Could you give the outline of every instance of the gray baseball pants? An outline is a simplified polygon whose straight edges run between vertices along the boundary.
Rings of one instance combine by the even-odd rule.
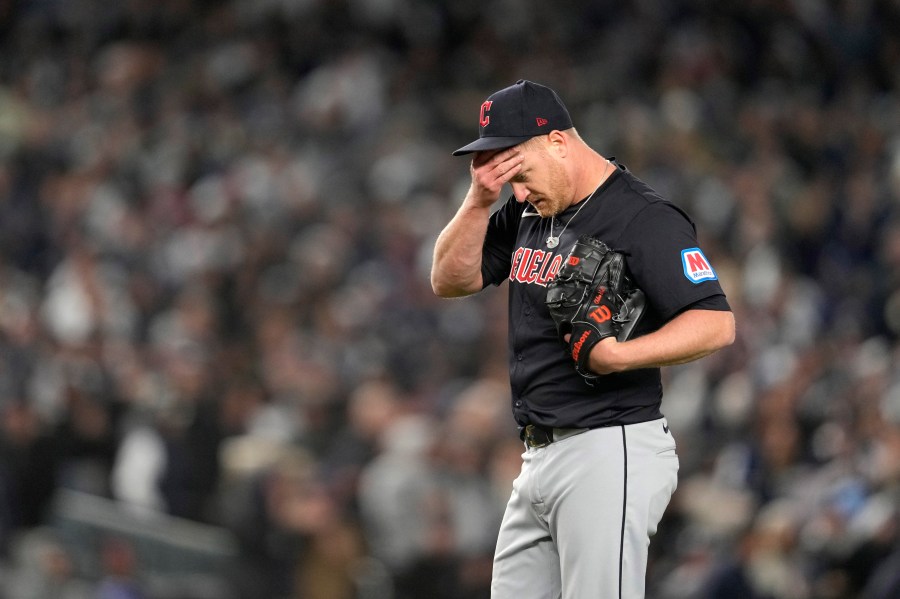
[[[555,429],[554,442],[544,447],[526,449],[520,474],[515,481],[500,529],[495,553],[491,589],[491,599],[644,599],[649,543],[677,485],[678,461],[674,440],[664,418],[643,423],[594,429]]]

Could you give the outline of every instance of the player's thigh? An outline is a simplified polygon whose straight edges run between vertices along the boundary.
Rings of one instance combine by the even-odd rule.
[[[491,587],[491,599],[558,599],[561,595],[561,587],[559,557],[555,544],[547,537],[528,545],[513,541],[519,547],[513,552],[498,552],[494,559]],[[510,539],[504,539],[504,534],[502,530],[498,540],[498,550],[508,547]],[[513,531],[508,531],[505,535],[511,535]]]
[[[642,597],[649,544],[677,483],[678,462],[674,452],[674,441],[659,421],[651,423],[595,430],[564,441],[568,446],[560,445],[558,462],[553,470],[558,473],[555,487],[559,493],[551,512],[551,529],[557,542],[560,559],[563,599],[593,598],[597,592],[609,597]]]
[[[648,538],[654,534],[661,519],[677,486],[679,463],[674,439],[669,431],[665,420],[656,420],[625,427],[627,448],[630,462],[628,469],[628,488],[634,499],[633,505],[636,511],[633,516],[638,527],[644,527]]]
[[[557,599],[560,595],[559,555],[550,535],[548,524],[543,516],[544,506],[539,493],[538,468],[543,453],[529,452],[525,457],[522,471],[516,480],[499,530],[493,565],[491,592],[491,599]]]
[[[565,599],[603,597],[618,597],[620,552],[624,507],[623,499],[626,480],[626,460],[620,427],[612,427],[605,429],[597,429],[562,441],[557,448],[556,481],[552,486],[556,492],[550,516],[551,527],[560,557],[562,595]]]

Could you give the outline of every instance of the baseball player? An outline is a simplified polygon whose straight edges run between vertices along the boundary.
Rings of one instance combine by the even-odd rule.
[[[601,156],[580,138],[560,97],[548,87],[522,80],[489,96],[478,111],[479,139],[455,151],[454,156],[475,153],[470,165],[471,185],[460,208],[436,240],[431,280],[436,295],[459,298],[509,280],[509,362],[512,412],[525,446],[522,469],[513,486],[497,540],[491,585],[493,599],[631,599],[644,597],[649,542],[676,487],[678,464],[675,441],[661,410],[662,391],[660,367],[697,360],[734,342],[735,321],[714,269],[698,243],[689,215],[662,197],[613,158]],[[645,297],[641,308],[626,310],[604,286],[596,288],[563,330],[548,306],[548,291],[561,271],[594,261],[575,254],[581,238],[617,254],[621,270]],[[512,196],[491,213],[506,183],[512,187]],[[626,320],[630,331],[626,338],[618,334]],[[584,274],[567,272],[566,280],[573,281]]]

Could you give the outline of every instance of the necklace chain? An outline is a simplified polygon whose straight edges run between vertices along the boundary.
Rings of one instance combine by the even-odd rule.
[[[608,159],[600,185],[596,188],[594,190],[587,199],[583,201],[572,217],[568,220],[566,224],[557,236],[553,236],[553,222],[555,217],[551,217],[550,222],[550,234],[545,241],[547,248],[555,248],[559,243],[561,237],[571,223],[578,215],[582,208],[591,200],[602,185],[611,164]]]

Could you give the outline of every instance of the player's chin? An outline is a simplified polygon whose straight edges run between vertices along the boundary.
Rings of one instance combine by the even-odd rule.
[[[528,201],[540,217],[545,218],[549,216],[553,216],[555,214],[550,203],[546,199],[540,198],[529,198]]]

